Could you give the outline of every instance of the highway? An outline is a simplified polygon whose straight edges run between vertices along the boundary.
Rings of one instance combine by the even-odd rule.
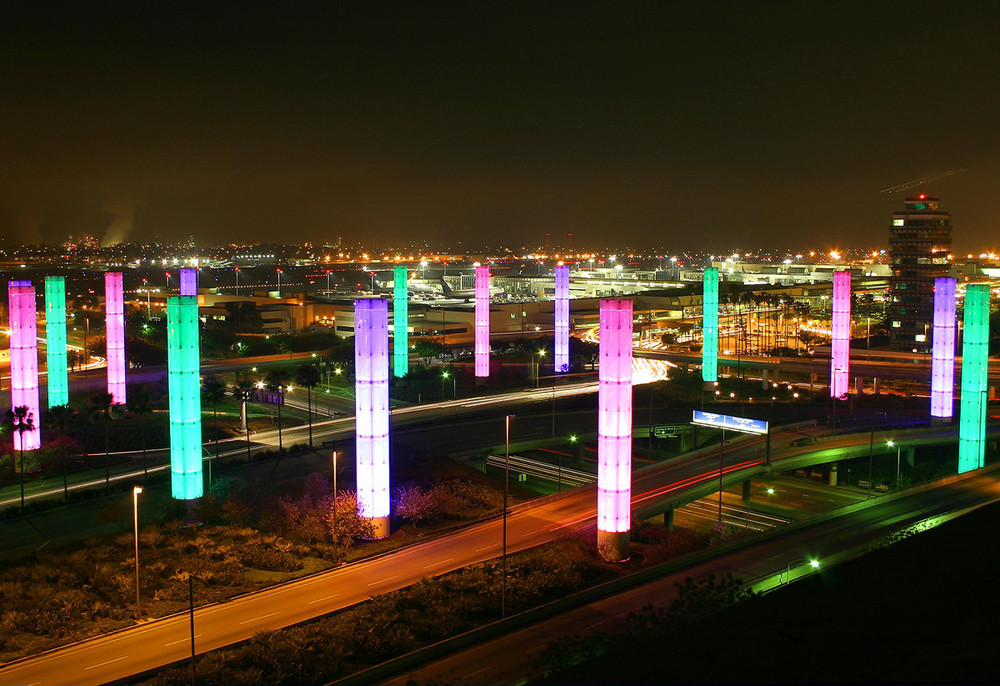
[[[622,593],[610,596],[438,659],[384,681],[385,684],[402,685],[407,683],[521,683],[538,673],[535,666],[549,642],[573,636],[587,636],[595,632],[613,633],[626,628],[626,615],[638,612],[646,605],[668,607],[676,596],[676,584],[689,576],[699,580],[713,573],[717,578],[730,573],[762,592],[808,574],[821,573],[823,569],[850,560],[877,546],[879,541],[903,531],[913,533],[941,523],[971,509],[1000,501],[1000,466],[993,466],[961,478],[944,478],[935,486],[906,491],[893,498],[882,498],[843,509],[840,515],[832,518],[816,517],[818,523],[756,543],[723,557],[703,562]],[[806,560],[820,560],[820,571],[813,570]]]
[[[501,521],[494,519],[434,540],[198,610],[195,615],[197,652],[215,649],[249,637],[257,631],[290,625],[363,601],[372,596],[409,585],[423,576],[439,574],[499,556],[501,548]],[[17,662],[0,669],[0,684],[94,684],[112,681],[184,658],[189,653],[187,616],[181,615],[154,621]],[[638,470],[633,477],[633,512],[662,512],[665,505],[688,502],[714,489],[720,473],[718,448],[710,447]],[[592,485],[516,506],[508,519],[508,550],[517,552],[595,524],[596,491]],[[760,440],[755,438],[732,442],[725,453],[724,476],[729,480],[741,481],[763,470]],[[786,446],[790,439],[801,435],[798,430],[775,431],[774,444]],[[839,443],[867,444],[868,433],[836,438]],[[774,452],[777,461],[785,454],[800,455],[803,449],[786,447]]]

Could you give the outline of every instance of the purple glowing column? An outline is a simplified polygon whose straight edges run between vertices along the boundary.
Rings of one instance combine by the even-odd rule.
[[[632,346],[632,301],[619,299],[601,300],[600,319],[598,449],[598,499],[597,508],[598,552],[607,561],[621,561],[629,558],[632,426],[632,395],[631,380]]]
[[[567,372],[569,368],[569,265],[560,265],[555,268],[554,334],[554,372]]]
[[[198,292],[197,280],[198,270],[191,268],[180,269],[180,288],[179,292],[181,296],[197,296]]]
[[[10,281],[9,286],[10,357],[12,409],[27,407],[27,414],[19,420],[26,424],[30,416],[33,429],[19,432],[16,427],[13,436],[14,451],[33,450],[40,448],[40,424],[41,420],[38,381],[38,365],[35,292],[30,281]]]
[[[956,282],[954,278],[941,277],[935,279],[934,294],[933,335],[931,383],[931,417],[951,420],[953,413],[956,312]]]
[[[390,498],[389,445],[389,389],[388,314],[387,301],[379,299],[360,299],[355,301],[355,367],[356,389],[356,463],[358,508],[360,516],[372,522],[374,538],[385,538],[389,533]]]
[[[490,364],[490,310],[489,269],[487,265],[476,266],[475,275],[475,377],[488,377]]]
[[[851,284],[849,271],[836,271],[833,276],[833,308],[831,358],[831,370],[830,393],[833,398],[842,398],[847,395],[849,388],[849,351],[851,328]]]
[[[123,298],[123,276],[121,272],[106,272],[105,277],[105,329],[107,365],[107,388],[114,404],[126,403],[126,373]]]

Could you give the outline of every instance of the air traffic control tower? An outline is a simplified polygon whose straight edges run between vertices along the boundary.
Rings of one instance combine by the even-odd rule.
[[[951,241],[950,213],[940,210],[938,197],[925,194],[905,198],[905,209],[894,213],[890,233],[891,266],[889,322],[892,349],[925,352],[930,351],[933,325],[933,291],[935,278],[948,276]]]

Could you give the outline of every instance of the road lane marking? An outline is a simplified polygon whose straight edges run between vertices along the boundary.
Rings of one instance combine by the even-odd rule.
[[[438,561],[428,565],[424,566],[423,569],[427,569],[431,567],[442,565],[455,559],[454,556],[446,559]]]
[[[367,584],[369,587],[386,582],[399,578],[399,574],[395,576],[389,577],[384,579]]]
[[[314,600],[308,602],[307,605],[315,604],[316,603],[331,599],[340,595],[338,592],[334,594],[330,595]]]
[[[128,658],[128,656],[122,656],[117,658],[104,662],[94,665],[86,667],[84,671],[90,670],[96,668],[116,662],[123,660]]]
[[[491,544],[481,548],[477,548],[476,552],[482,552],[486,550],[488,550],[495,547],[495,544]]]
[[[190,637],[185,637],[185,638],[165,644],[164,643],[164,647],[168,647],[182,643],[190,641]],[[201,634],[196,634],[194,638],[198,638],[202,636]]]
[[[243,621],[238,623],[241,625],[249,623],[256,621],[278,614],[278,612],[276,611],[264,615]]]

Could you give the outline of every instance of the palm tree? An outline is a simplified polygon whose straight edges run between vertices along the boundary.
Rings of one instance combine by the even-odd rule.
[[[267,372],[265,379],[266,386],[270,390],[278,393],[277,411],[279,440],[279,452],[282,448],[282,417],[281,410],[283,402],[283,395],[287,382],[288,374],[287,370],[275,369]]]
[[[33,415],[27,406],[18,406],[12,409],[11,417],[14,432],[18,435],[18,439],[20,456],[20,508],[23,512],[24,504],[24,433],[35,430]]]
[[[114,403],[112,394],[105,392],[99,392],[90,398],[89,402],[92,422],[103,422],[105,430],[105,446],[106,458],[105,462],[106,474],[106,487],[110,482],[110,472],[109,463],[110,459],[109,432],[109,428],[112,417],[112,410]]]
[[[309,431],[309,447],[313,448],[312,422],[311,399],[311,390],[319,384],[321,380],[321,376],[318,368],[315,365],[309,364],[298,368],[296,375],[296,380],[297,384],[307,388],[307,411]]]
[[[64,441],[67,437],[68,430],[74,418],[74,413],[71,407],[67,404],[49,407],[47,413],[47,421],[50,427],[54,429],[63,437]],[[68,500],[67,464],[68,460],[65,449],[65,442],[62,456],[61,457],[62,464],[61,469],[64,485],[64,499]]]
[[[140,385],[131,392],[128,397],[127,407],[136,417],[140,419],[146,414],[152,411],[152,395],[146,385]],[[146,431],[140,427],[141,442],[142,444],[142,458],[144,473],[144,481],[148,474],[148,466],[146,458]]]
[[[213,414],[216,454],[216,460],[219,455],[219,446],[218,405],[224,400],[227,395],[227,386],[224,380],[217,375],[210,374],[204,376],[202,380],[202,400],[213,408]],[[209,484],[212,484],[211,467],[211,460],[209,460]]]

